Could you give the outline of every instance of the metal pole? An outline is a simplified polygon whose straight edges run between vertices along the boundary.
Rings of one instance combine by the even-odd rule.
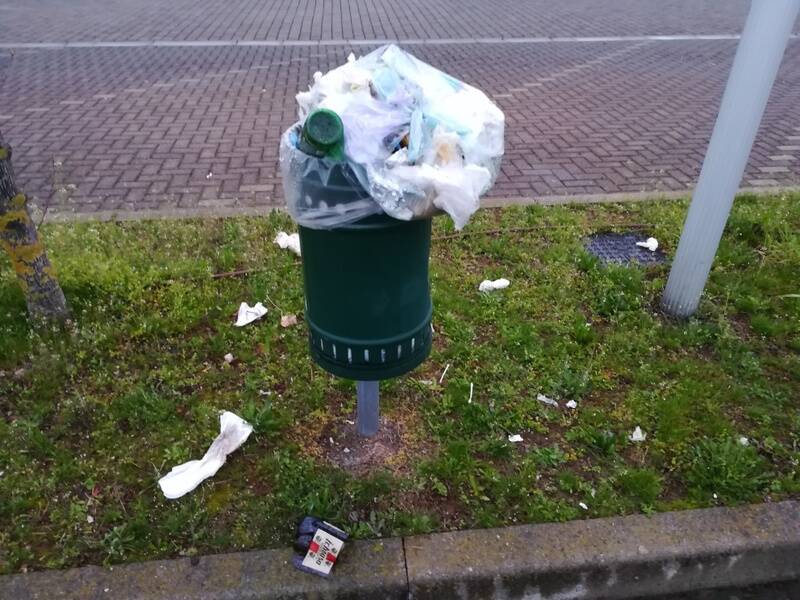
[[[379,381],[356,381],[357,401],[357,409],[356,422],[357,432],[360,436],[371,437],[377,433],[379,426]]]
[[[800,0],[753,0],[734,60],[716,122],[689,210],[661,305],[668,313],[681,317],[688,317],[696,311],[736,193],[791,31],[800,7]]]

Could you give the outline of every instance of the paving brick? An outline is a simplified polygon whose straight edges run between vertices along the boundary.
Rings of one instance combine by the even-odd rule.
[[[202,207],[201,202],[239,202],[251,206],[282,203],[277,161],[279,135],[296,117],[294,94],[307,86],[314,71],[340,65],[351,51],[364,54],[374,45],[351,46],[338,40],[380,36],[395,38],[497,38],[493,43],[448,43],[408,46],[417,56],[487,91],[507,114],[506,157],[492,197],[685,189],[696,181],[735,49],[734,40],[508,43],[501,38],[544,36],[728,33],[740,30],[748,2],[744,0],[589,0],[469,3],[446,0],[390,2],[351,3],[349,12],[336,15],[330,4],[309,0],[287,3],[274,0],[231,0],[223,14],[209,11],[211,0],[143,0],[137,3],[73,0],[68,7],[59,0],[22,3],[1,0],[0,42],[86,40],[285,40],[278,46],[212,46],[31,49],[11,56],[0,49],[0,127],[15,148],[15,164],[21,185],[41,204],[65,203],[53,194],[53,163],[60,162],[59,183],[77,187],[70,199],[69,210],[105,210],[112,205],[162,209]],[[800,151],[800,40],[792,40],[789,45],[744,177],[752,185],[796,185],[800,174]]]

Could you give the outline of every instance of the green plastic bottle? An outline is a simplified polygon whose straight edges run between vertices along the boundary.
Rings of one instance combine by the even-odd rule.
[[[307,116],[298,140],[298,149],[305,153],[318,158],[326,157],[336,161],[344,161],[344,128],[340,117],[335,112],[328,109],[316,109]]]

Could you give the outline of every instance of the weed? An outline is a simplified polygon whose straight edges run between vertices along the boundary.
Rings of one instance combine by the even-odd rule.
[[[710,497],[718,498],[727,503],[739,503],[753,500],[757,494],[763,491],[769,480],[770,476],[764,460],[753,446],[744,446],[729,437],[721,439],[710,439],[702,440],[693,447],[687,474],[687,480],[693,492],[706,500]]]

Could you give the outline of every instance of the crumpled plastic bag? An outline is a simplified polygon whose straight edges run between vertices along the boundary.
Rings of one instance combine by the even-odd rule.
[[[280,145],[279,158],[284,194],[288,211],[297,224],[313,229],[328,229],[352,223],[382,212],[381,208],[366,192],[348,164],[337,163],[326,158],[317,158],[304,153],[296,147],[300,126],[295,125],[283,134]]]
[[[479,206],[479,198],[491,188],[499,171],[504,145],[504,114],[483,92],[438,70],[391,44],[382,47],[358,59],[351,55],[345,64],[324,74],[316,73],[309,91],[297,94],[300,126],[311,111],[321,108],[334,110],[343,121],[347,164],[367,194],[384,212],[398,219],[426,218],[443,210],[451,216],[457,229],[461,229]],[[356,209],[339,205],[313,208],[327,212],[325,223],[318,214],[314,224],[323,227],[331,227],[353,221],[356,210],[369,214],[368,205],[362,202]],[[290,132],[298,130],[296,124],[282,139],[281,161],[299,158],[286,145],[291,144]],[[306,201],[301,194],[291,198],[287,192],[290,213],[296,215],[290,203]]]

